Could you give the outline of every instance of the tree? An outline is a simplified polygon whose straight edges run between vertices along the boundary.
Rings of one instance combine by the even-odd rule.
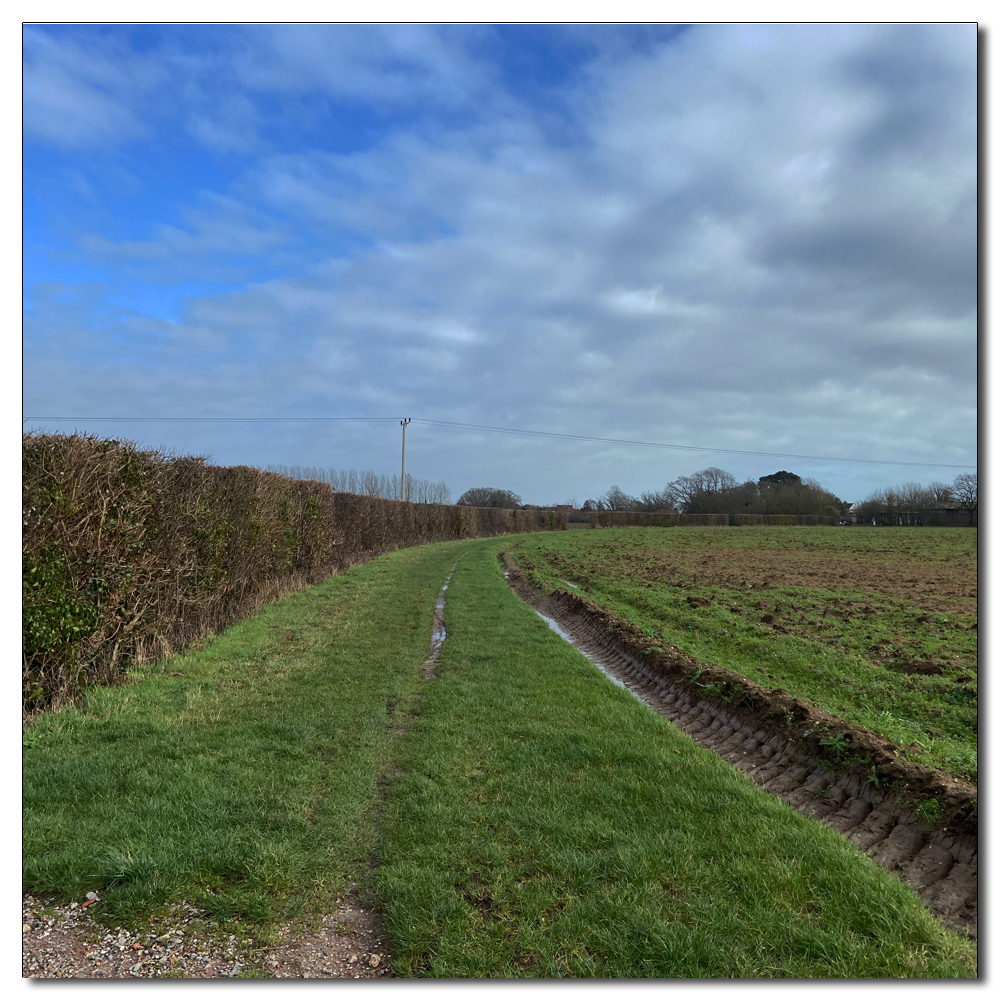
[[[969,512],[972,525],[976,524],[978,519],[978,482],[977,473],[965,473],[956,477],[953,488],[954,492],[954,498],[963,509]]]
[[[938,504],[933,490],[915,482],[909,482],[900,485],[876,491],[856,506],[855,512],[860,520],[871,520],[883,525],[919,525],[923,523],[923,514],[936,508]]]
[[[783,470],[760,478],[759,483],[772,483],[776,484],[793,483],[801,483],[802,481],[798,475]]]
[[[339,470],[332,468],[324,468],[280,465],[268,465],[266,470],[294,479],[310,479],[328,483],[333,491],[391,499],[399,499],[399,474],[389,476],[370,470]],[[409,501],[448,504],[451,493],[446,483],[417,479],[408,473],[406,496]]]
[[[641,502],[638,498],[628,495],[616,485],[614,485],[599,499],[603,502],[605,509],[612,511],[624,511],[635,510],[640,506]]]
[[[521,497],[514,492],[493,487],[478,487],[469,489],[457,500],[455,504],[479,507],[489,507],[511,509],[519,507],[521,503]]]
[[[848,506],[814,479],[803,479],[796,474],[783,470],[757,480],[757,508],[755,512],[782,514],[811,514],[835,517],[841,516]]]
[[[880,490],[873,493],[864,499],[856,503],[853,514],[860,523],[876,522],[885,523],[889,508],[889,499],[885,490]]]
[[[932,482],[927,488],[932,495],[934,500],[935,507],[940,508],[949,507],[955,503],[954,486],[940,482]]]
[[[726,492],[739,486],[736,479],[729,473],[714,466],[694,473],[688,477],[680,477],[668,485],[667,489],[673,501],[671,505],[687,513],[724,513],[723,507],[729,506]]]
[[[894,493],[896,494],[897,504],[901,512],[911,515],[918,514],[931,509],[935,506],[935,497],[929,489],[921,484],[914,482],[909,482],[895,488]]]
[[[641,509],[650,512],[667,509],[672,510],[674,507],[674,498],[668,486],[659,491],[646,491],[641,494]]]

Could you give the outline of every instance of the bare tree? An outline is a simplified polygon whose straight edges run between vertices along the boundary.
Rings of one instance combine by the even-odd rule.
[[[381,481],[385,477],[381,477],[372,470],[363,470],[359,475],[358,488],[357,492],[364,495],[373,496],[378,496],[382,495],[383,484]]]
[[[603,503],[605,509],[613,511],[621,511],[636,510],[642,502],[637,498],[629,495],[622,490],[617,485],[613,485],[600,499]]]
[[[855,512],[861,520],[871,520],[876,523],[886,525],[918,525],[923,523],[923,516],[926,512],[935,509],[936,502],[933,492],[919,483],[910,482],[876,491],[858,505]]]
[[[968,512],[972,523],[976,524],[978,520],[978,473],[966,473],[958,475],[954,482],[954,498],[962,508]]]
[[[399,499],[399,475],[381,475],[371,470],[363,470],[359,473],[356,469],[342,470],[300,466],[269,465],[266,470],[294,479],[307,479],[328,483],[333,491],[391,499]],[[418,479],[407,473],[407,498],[413,502],[450,503],[451,492],[446,483]]]
[[[429,482],[427,490],[427,503],[449,504],[451,500],[451,490],[444,481]]]
[[[674,499],[669,487],[666,487],[662,490],[645,491],[641,495],[641,501],[640,508],[650,512],[667,509],[674,510]]]
[[[736,488],[738,483],[730,473],[716,467],[710,467],[694,473],[688,477],[680,477],[668,485],[667,489],[672,497],[674,506],[688,513],[714,513],[725,512],[720,508],[727,506],[725,492]]]
[[[931,483],[927,488],[933,497],[935,508],[942,508],[950,506],[955,503],[954,487],[952,485],[936,481]]]

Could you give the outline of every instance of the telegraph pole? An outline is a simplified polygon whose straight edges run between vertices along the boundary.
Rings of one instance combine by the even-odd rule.
[[[406,418],[400,421],[402,429],[402,455],[401,472],[400,499],[405,501],[406,497],[405,462],[405,436],[406,426],[411,422],[411,418]]]

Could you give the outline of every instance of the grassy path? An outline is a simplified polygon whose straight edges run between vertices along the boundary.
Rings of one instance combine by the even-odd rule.
[[[42,719],[27,735],[25,757],[25,888],[75,898],[99,889],[103,921],[131,925],[150,919],[165,902],[185,898],[202,908],[208,921],[238,920],[261,940],[288,917],[324,912],[349,881],[362,880],[384,911],[395,973],[438,976],[947,977],[975,975],[975,947],[939,928],[908,890],[831,832],[782,805],[609,682],[508,591],[495,555],[510,539],[433,545],[394,553],[269,608],[188,655],[167,660],[131,687],[94,692],[85,708]],[[467,550],[448,591],[447,634],[435,680],[422,680],[437,590],[458,555]]]
[[[397,746],[395,778],[386,805],[377,881],[398,971],[435,976],[763,977],[893,977],[968,975],[972,947],[939,929],[911,892],[837,835],[779,802],[606,679],[507,589],[491,546],[479,545],[460,563],[448,592],[448,634],[438,671],[440,679],[428,686],[415,726]]]
[[[101,892],[102,920],[125,924],[154,914],[158,903],[184,897],[218,921],[238,916],[265,929],[302,911],[320,909],[366,870],[373,843],[375,790],[394,738],[391,710],[415,684],[428,647],[434,602],[443,578],[461,548],[459,542],[397,552],[270,606],[195,650],[157,665],[134,685],[91,691],[85,708],[41,718],[26,735],[24,783],[25,889],[80,898],[90,889]]]

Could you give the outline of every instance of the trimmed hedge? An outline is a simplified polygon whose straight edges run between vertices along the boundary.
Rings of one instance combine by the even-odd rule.
[[[819,515],[785,514],[689,514],[671,512],[651,513],[632,511],[590,511],[588,516],[591,527],[658,526],[662,527],[683,526],[801,525],[838,525],[837,518]]]
[[[266,602],[393,549],[437,541],[566,528],[565,514],[414,503],[333,492],[328,484],[292,479],[246,466],[210,467],[202,457],[172,456],[125,442],[86,435],[26,434],[23,439],[23,709],[28,713],[72,701],[84,685],[114,683],[130,665],[159,658],[250,614]]]

